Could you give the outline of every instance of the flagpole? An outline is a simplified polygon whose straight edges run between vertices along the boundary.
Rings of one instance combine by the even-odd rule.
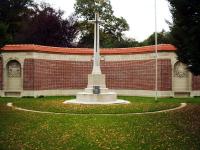
[[[155,101],[157,101],[158,97],[158,80],[157,82],[158,78],[158,43],[157,28],[157,0],[155,0],[155,66],[156,64],[155,71]]]

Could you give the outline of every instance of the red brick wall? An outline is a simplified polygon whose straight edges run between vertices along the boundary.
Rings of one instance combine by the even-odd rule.
[[[200,76],[193,76],[192,79],[192,90],[200,90]]]
[[[60,89],[84,89],[87,85],[87,76],[92,70],[92,62],[86,62],[64,61],[43,60],[35,59],[36,60],[30,59],[26,59],[24,65],[24,90],[37,90]],[[155,90],[155,60],[148,60],[146,61],[132,61],[110,62],[101,62],[102,71],[106,76],[106,83],[108,88],[117,89],[124,89],[147,90]],[[158,73],[158,89],[165,91],[171,90],[171,65],[170,60],[159,60],[158,63],[159,64],[158,68],[159,72]]]
[[[3,60],[2,59],[4,58],[0,57],[0,90],[3,90]]]
[[[23,83],[23,89],[26,90],[33,90],[34,88],[34,78],[35,80],[34,75],[34,60],[32,59],[25,59],[24,63],[23,78],[24,78]]]
[[[37,59],[33,60],[34,59],[27,59],[25,60],[24,71],[24,90],[32,90],[30,89],[38,90],[59,89],[78,89],[85,88],[87,84],[87,74],[91,72],[91,63],[89,62],[83,62],[65,61],[61,61],[41,60]],[[34,79],[34,81],[29,81],[30,77]]]
[[[158,88],[159,90],[164,91],[171,91],[172,89],[172,71],[171,60],[159,60],[158,63],[158,81],[159,79],[158,86],[159,84]]]
[[[155,88],[155,60],[147,60],[145,61],[133,61],[113,62],[107,62],[101,63],[102,67],[102,72],[106,74],[106,79],[107,85],[109,88],[118,89],[125,89],[146,90],[154,90]],[[159,60],[158,63],[158,89],[164,91],[170,91],[172,88],[172,82],[171,78],[172,74],[171,69],[171,61],[169,60]]]

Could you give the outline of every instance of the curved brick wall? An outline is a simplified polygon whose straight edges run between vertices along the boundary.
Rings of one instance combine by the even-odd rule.
[[[38,90],[61,89],[84,89],[87,85],[87,76],[92,70],[92,62],[87,62],[65,61],[46,60],[36,59],[25,59],[24,66],[24,90]],[[128,61],[108,62],[102,61],[101,66],[103,74],[106,74],[106,83],[108,88],[115,89],[122,89],[145,90],[155,90],[155,60],[145,60],[143,61]],[[172,90],[172,84],[171,61],[166,59],[167,60],[158,60],[158,78],[159,80],[158,85],[158,89],[162,91],[168,91]]]
[[[24,65],[24,90],[39,90],[60,89],[73,89],[77,88],[78,89],[86,87],[87,83],[87,74],[92,71],[91,70],[91,64],[93,64],[89,62],[85,62],[65,61],[54,61],[50,60],[30,59],[26,59]],[[29,82],[32,78],[34,81]]]
[[[200,90],[200,76],[193,76],[192,79],[192,90]]]
[[[106,74],[106,78],[108,88],[119,89],[124,89],[145,90],[154,90],[155,88],[155,61],[153,60],[147,60],[145,61],[132,61],[112,62],[106,62],[102,63],[102,72]],[[158,63],[158,89],[162,91],[167,91],[171,90],[171,65],[170,60],[159,60]]]

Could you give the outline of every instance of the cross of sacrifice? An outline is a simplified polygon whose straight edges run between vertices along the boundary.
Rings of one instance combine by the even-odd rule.
[[[101,19],[100,21],[99,14],[100,13],[95,13],[95,20],[89,20],[89,22],[94,24],[94,50],[93,63],[93,67],[92,74],[101,74],[100,63],[100,49],[99,46],[100,48],[99,44],[100,46],[99,38],[100,40],[99,35],[99,24],[104,22]]]

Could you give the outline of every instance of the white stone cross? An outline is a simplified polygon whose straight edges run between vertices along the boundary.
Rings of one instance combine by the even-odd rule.
[[[100,46],[99,37],[99,24],[103,22],[103,21],[99,19],[99,13],[95,13],[95,20],[90,20],[88,21],[94,24],[94,50],[93,63],[93,67],[92,74],[101,74],[100,61],[100,51],[99,46],[100,48],[99,44]]]

